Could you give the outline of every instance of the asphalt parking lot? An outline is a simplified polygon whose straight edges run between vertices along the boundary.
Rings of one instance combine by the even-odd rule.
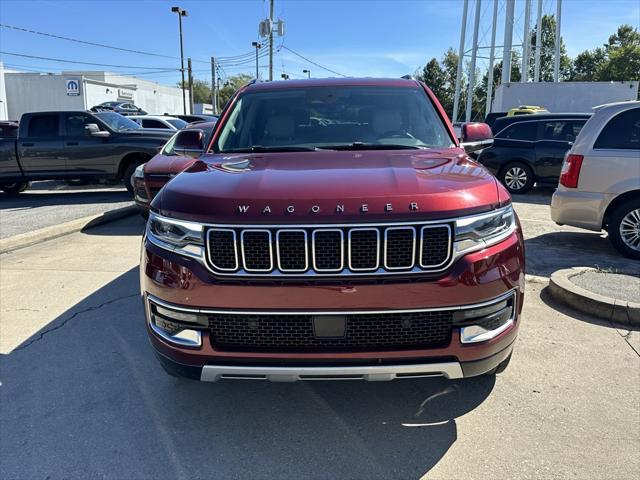
[[[620,257],[601,234],[555,225],[548,216],[549,191],[541,190],[513,199],[526,236],[528,282],[523,321],[512,364],[502,376],[452,381],[442,379],[400,380],[388,383],[326,382],[280,384],[252,381],[208,384],[169,378],[156,363],[144,329],[137,268],[142,219],[134,216],[0,256],[0,382],[0,477],[5,478],[363,478],[530,478],[631,479],[640,476],[640,333],[577,313],[553,301],[545,288],[550,272],[571,266],[594,266],[640,273],[640,265]]]
[[[43,181],[33,183],[29,189],[19,195],[11,196],[0,193],[0,239],[28,232],[92,215],[108,210],[133,204],[131,196],[122,185],[87,185],[69,184],[59,181]]]

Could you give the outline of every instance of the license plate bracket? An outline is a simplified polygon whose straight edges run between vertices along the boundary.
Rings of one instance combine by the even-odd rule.
[[[317,338],[344,338],[346,331],[346,315],[317,315],[312,317],[314,336]]]

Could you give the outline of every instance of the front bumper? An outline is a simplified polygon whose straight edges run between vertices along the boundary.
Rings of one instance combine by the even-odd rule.
[[[147,242],[142,246],[141,285],[147,312],[147,328],[151,342],[166,370],[175,374],[206,381],[230,378],[266,379],[276,381],[316,379],[353,379],[378,380],[439,375],[448,378],[456,378],[480,375],[493,369],[511,353],[519,325],[524,291],[524,260],[522,239],[519,230],[503,242],[478,252],[466,255],[454,263],[446,273],[417,280],[370,281],[300,282],[281,283],[271,282],[233,282],[217,280],[197,262],[161,249]],[[463,330],[453,327],[449,343],[438,347],[371,351],[324,351],[302,352],[272,351],[239,351],[217,348],[206,328],[202,329],[199,340],[191,344],[178,345],[154,331],[150,322],[148,300],[159,302],[167,307],[188,312],[220,312],[242,314],[277,312],[354,313],[441,309],[446,310],[467,309],[495,301],[512,294],[514,298],[514,315],[510,322],[495,335],[477,343],[463,343]]]

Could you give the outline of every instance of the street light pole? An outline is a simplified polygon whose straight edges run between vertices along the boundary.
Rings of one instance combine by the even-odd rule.
[[[309,79],[310,77],[311,71],[307,69],[305,69],[304,68],[303,73],[306,73]]]
[[[254,41],[252,44],[256,51],[256,55],[255,59],[256,63],[256,81],[258,81],[259,75],[259,54],[258,56],[259,49],[263,46],[259,43]]]
[[[181,85],[183,101],[183,114],[187,115],[186,114],[186,107],[185,82],[184,56],[183,45],[182,17],[188,16],[188,12],[184,10],[179,7],[171,7],[171,12],[178,14],[179,22],[180,49],[181,65]]]

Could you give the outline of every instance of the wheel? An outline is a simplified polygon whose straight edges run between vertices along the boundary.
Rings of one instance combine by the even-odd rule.
[[[14,182],[16,183],[4,184],[0,184],[0,190],[4,191],[7,194],[11,195],[15,195],[20,193],[24,191],[30,186],[30,182]]]
[[[508,357],[504,360],[497,366],[493,369],[486,373],[484,374],[487,375],[493,375],[500,374],[504,372],[508,366],[510,362],[512,354],[510,353]]]
[[[640,198],[636,198],[625,202],[618,206],[613,212],[609,221],[608,231],[610,240],[614,247],[625,256],[634,259],[640,259]]]
[[[534,181],[534,177],[532,169],[527,165],[523,163],[510,163],[503,168],[500,173],[499,179],[505,186],[510,193],[519,194],[525,193],[532,188]]]
[[[123,176],[123,182],[126,188],[130,194],[134,195],[134,174],[136,169],[142,162],[134,162],[129,164],[125,170]]]

